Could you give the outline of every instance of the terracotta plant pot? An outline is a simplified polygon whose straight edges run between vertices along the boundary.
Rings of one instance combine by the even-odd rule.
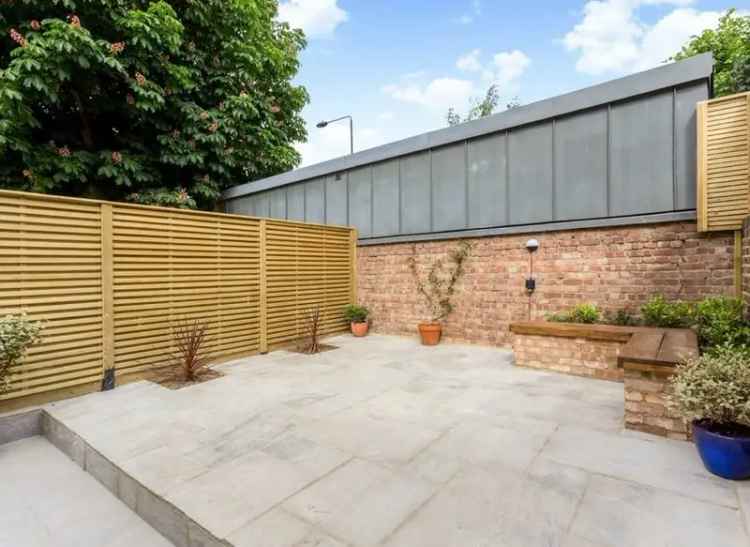
[[[422,344],[429,346],[437,345],[441,339],[442,327],[440,323],[420,323],[418,326]]]
[[[351,330],[352,334],[356,337],[363,337],[367,335],[369,327],[369,323],[366,321],[363,322],[353,322],[349,325],[351,325]]]

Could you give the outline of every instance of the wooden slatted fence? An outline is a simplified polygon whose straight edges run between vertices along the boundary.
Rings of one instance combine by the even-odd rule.
[[[308,309],[320,305],[323,319],[321,333],[328,334],[346,329],[342,311],[346,304],[356,301],[354,267],[356,252],[356,231],[349,228],[88,200],[0,190],[0,315],[26,313],[30,318],[44,321],[43,341],[30,349],[27,359],[13,371],[11,390],[0,395],[0,402],[85,385],[95,390],[105,369],[115,367],[119,375],[143,372],[165,363],[171,351],[171,326],[177,322],[198,318],[209,326],[209,352],[217,359],[251,354],[293,342],[303,336]]]
[[[750,93],[743,93],[701,102],[697,104],[697,176],[698,186],[697,197],[698,231],[740,230],[744,219],[750,214]]]

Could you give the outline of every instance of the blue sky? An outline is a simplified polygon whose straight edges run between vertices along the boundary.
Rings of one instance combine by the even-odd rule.
[[[480,0],[280,0],[280,18],[306,31],[309,45],[301,57],[301,69],[297,81],[307,87],[312,101],[303,113],[308,126],[309,142],[299,144],[304,166],[348,153],[348,126],[342,122],[321,130],[314,126],[318,120],[352,114],[355,121],[355,151],[445,126],[445,115],[449,105],[466,112],[471,97],[481,96],[492,82],[499,86],[504,104],[514,96],[527,103],[656,66],[674,53],[685,40],[705,27],[714,26],[720,14],[731,6],[746,11],[750,3],[707,0],[560,0],[553,2]]]

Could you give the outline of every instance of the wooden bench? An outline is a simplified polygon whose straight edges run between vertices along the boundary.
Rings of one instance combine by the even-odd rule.
[[[673,367],[680,362],[697,357],[699,353],[697,337],[694,331],[687,329],[638,328],[633,330],[629,340],[622,349],[618,357],[618,364],[621,368],[627,363]]]

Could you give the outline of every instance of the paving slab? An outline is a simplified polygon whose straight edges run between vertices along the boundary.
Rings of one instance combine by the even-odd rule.
[[[748,541],[739,509],[715,505],[639,484],[602,476],[594,475],[591,480],[585,496],[571,529],[574,535],[588,539],[598,545],[617,547],[624,545],[636,547],[650,547],[654,545],[672,545],[684,547],[700,547],[710,545],[726,547],[747,547]]]
[[[37,436],[0,445],[0,476],[4,485],[0,492],[0,545],[18,547],[127,547],[135,545],[142,547],[168,547],[173,545],[142,520],[103,486],[45,439]]]
[[[105,393],[93,394],[46,406],[45,430],[82,465],[94,473],[140,514],[151,512],[150,522],[178,542],[193,542],[195,547],[226,545],[247,547],[438,546],[452,547],[539,546],[590,547],[644,545],[656,547],[682,545],[687,536],[676,529],[687,526],[693,538],[718,538],[727,542],[748,541],[747,522],[750,487],[710,476],[704,469],[692,445],[623,431],[623,384],[513,367],[512,352],[499,348],[446,344],[428,348],[407,337],[372,335],[362,339],[340,336],[327,340],[339,348],[314,356],[284,351],[241,359],[220,366],[223,377],[174,391],[149,382],[139,382]],[[34,516],[16,512],[16,528]],[[686,525],[684,515],[697,512],[703,516]],[[660,512],[659,519],[648,520],[642,511]],[[618,532],[608,535],[600,523]],[[110,463],[121,471],[112,475]]]

